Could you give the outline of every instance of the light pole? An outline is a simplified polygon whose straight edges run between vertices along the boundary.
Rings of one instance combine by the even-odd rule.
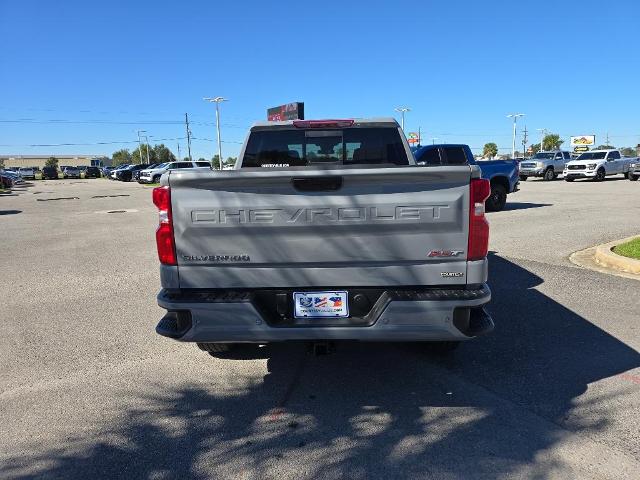
[[[544,151],[543,145],[544,137],[546,136],[547,130],[546,128],[537,128],[539,129],[535,129],[540,132],[541,136],[540,148],[539,151],[542,152]]]
[[[215,97],[206,97],[202,99],[204,100],[216,104],[216,117],[217,139],[218,145],[219,167],[221,171],[223,164],[221,148],[220,120],[219,119],[219,104],[224,101],[228,100],[220,96]],[[212,169],[215,169],[213,162],[212,163]]]
[[[512,159],[515,159],[515,155],[516,135],[516,131],[517,117],[521,117],[526,115],[522,113],[513,113],[507,115],[507,118],[513,118],[513,127],[512,148]]]
[[[149,139],[147,135],[145,135],[146,145],[147,160],[147,164],[151,163],[150,162],[149,149]]]
[[[403,132],[404,130],[404,124],[405,112],[411,111],[410,110],[410,108],[406,107],[396,107],[395,110],[396,111],[401,113],[401,125]]]
[[[439,140],[438,139],[437,137],[433,137],[432,139],[431,137],[432,143],[432,145],[435,145],[435,140]]]

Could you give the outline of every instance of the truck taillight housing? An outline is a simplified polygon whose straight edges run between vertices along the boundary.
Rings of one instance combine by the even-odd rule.
[[[467,257],[468,261],[484,259],[488,253],[489,229],[489,224],[485,216],[485,201],[489,197],[491,190],[489,181],[485,179],[472,179],[470,186],[469,231]]]
[[[156,239],[158,256],[161,263],[167,265],[177,265],[175,249],[175,245],[172,220],[170,186],[161,186],[153,189],[153,202],[158,209],[159,213],[159,225],[156,231]]]

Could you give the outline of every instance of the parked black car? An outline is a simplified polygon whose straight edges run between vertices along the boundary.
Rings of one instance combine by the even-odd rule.
[[[99,178],[101,177],[101,173],[99,168],[95,166],[88,166],[84,172],[85,178]]]
[[[59,178],[58,174],[58,170],[54,167],[46,166],[42,168],[42,179],[57,179]]]
[[[135,164],[127,167],[116,172],[116,176],[117,180],[124,181],[131,181],[133,178],[133,174],[149,167],[149,164]]]

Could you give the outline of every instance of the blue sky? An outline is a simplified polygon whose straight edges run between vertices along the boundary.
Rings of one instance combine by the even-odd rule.
[[[101,142],[136,142],[135,129],[147,130],[153,144],[162,139],[175,152],[177,140],[185,154],[184,128],[184,112],[193,120],[193,156],[210,158],[216,151],[215,137],[214,108],[201,97],[221,95],[230,100],[222,106],[223,157],[236,155],[250,123],[266,118],[266,107],[304,100],[307,118],[392,116],[397,105],[407,105],[413,110],[406,115],[406,131],[422,130],[424,139],[467,143],[476,148],[494,140],[505,153],[511,146],[511,122],[504,115],[514,111],[527,113],[521,121],[539,142],[538,128],[546,128],[565,137],[595,133],[600,144],[608,131],[612,144],[624,146],[640,144],[640,4],[637,0],[528,2],[506,1],[416,1],[229,2],[195,1],[172,2],[0,1],[0,154],[65,153],[110,154],[121,147],[136,148],[136,143],[92,145]],[[64,143],[89,145],[27,146]]]

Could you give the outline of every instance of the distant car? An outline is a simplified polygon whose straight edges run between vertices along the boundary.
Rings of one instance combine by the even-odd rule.
[[[0,172],[0,186],[3,188],[10,188],[14,186],[15,182],[15,177],[11,175],[9,175],[4,172]]]
[[[19,172],[7,169],[6,169],[2,171],[3,175],[7,176],[13,180],[14,184],[20,184],[25,182],[19,173]]]
[[[77,167],[68,166],[63,168],[62,172],[63,174],[63,178],[67,179],[68,178],[80,178],[80,171]]]
[[[137,182],[140,183],[139,178],[140,178],[140,174],[142,170],[138,170],[133,172],[132,173],[132,180]],[[146,169],[148,169],[147,170],[155,168],[160,165],[160,163],[157,163],[149,165]]]
[[[122,169],[116,171],[116,179],[122,181],[132,181],[134,172],[138,172],[149,167],[149,164],[134,164]]]
[[[48,179],[58,179],[59,177],[58,171],[56,167],[46,166],[42,168],[42,178],[43,180]]]
[[[630,164],[637,162],[637,158],[629,158],[622,156],[620,151],[616,149],[609,149],[607,150],[594,150],[582,153],[577,159],[567,162],[563,173],[565,181],[571,182],[579,178],[587,178],[596,181],[604,181],[606,176],[622,174],[626,177],[629,177]]]
[[[82,173],[84,173],[88,167],[86,165],[84,166],[77,166],[76,168]]]
[[[101,177],[101,173],[99,168],[95,166],[88,166],[84,172],[85,178],[99,178]]]
[[[33,168],[29,167],[21,167],[18,171],[19,174],[25,179],[31,179],[35,180],[35,172]]]
[[[110,172],[115,168],[110,166],[109,166],[105,166],[101,168],[102,175],[107,178],[110,176]]]
[[[205,168],[211,168],[211,164],[209,162],[197,161],[192,162],[188,161],[175,161],[173,162],[167,162],[159,165],[154,168],[141,170],[138,182],[141,183],[155,183],[159,182],[161,176],[166,172],[176,169]]]
[[[108,179],[114,180],[117,179],[117,174],[119,171],[124,169],[128,167],[130,165],[128,164],[123,164],[116,167],[110,171]]]
[[[528,177],[540,177],[547,181],[551,181],[557,178],[563,171],[567,162],[571,160],[571,155],[569,151],[554,150],[546,152],[538,152],[528,160],[520,163],[520,181],[526,181]]]

